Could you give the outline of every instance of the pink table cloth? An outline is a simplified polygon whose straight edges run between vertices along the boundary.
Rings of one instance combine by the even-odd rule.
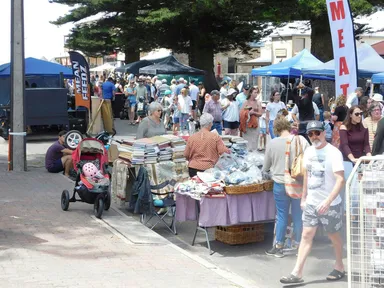
[[[263,191],[265,192],[236,195],[228,195],[224,198],[211,198],[203,197],[200,202],[200,209],[199,226],[202,227],[227,226],[249,223],[267,221],[274,221],[275,217],[275,203],[272,191]],[[188,196],[179,194],[176,195],[176,221],[181,222],[189,220],[197,220],[196,205],[196,201]]]

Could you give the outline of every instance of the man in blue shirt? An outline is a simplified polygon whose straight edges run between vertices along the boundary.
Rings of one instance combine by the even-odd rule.
[[[110,100],[114,99],[116,88],[114,83],[113,82],[113,78],[109,77],[107,81],[102,84],[102,98],[106,100]]]
[[[104,99],[103,104],[101,108],[102,117],[104,124],[104,128],[108,133],[113,134],[113,118],[112,105],[111,101],[113,100],[115,96],[115,92],[116,88],[113,82],[113,78],[109,77],[107,81],[102,84],[102,98]]]
[[[246,84],[248,85],[244,85],[243,90],[244,91],[236,96],[236,101],[239,106],[239,108],[240,110],[242,106],[246,99],[247,99],[250,88],[250,85]]]

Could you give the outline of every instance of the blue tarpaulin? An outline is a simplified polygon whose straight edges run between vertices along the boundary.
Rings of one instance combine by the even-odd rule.
[[[371,79],[373,84],[384,84],[384,73],[377,73],[379,74],[374,74]]]
[[[25,75],[27,76],[31,75],[48,76],[59,76],[62,72],[65,78],[73,78],[72,69],[66,67],[57,63],[46,61],[30,57],[25,59]],[[0,65],[0,77],[10,77],[10,63]]]
[[[357,49],[358,69],[358,76],[362,78],[368,78],[372,77],[372,75],[377,73],[384,72],[384,60],[369,44],[364,44]],[[333,59],[321,65],[317,66],[310,67],[306,69],[303,69],[303,74],[311,74],[329,76],[335,76],[335,64]]]
[[[258,76],[283,77],[300,77],[302,74],[302,69],[319,65],[324,63],[313,56],[306,48],[299,53],[295,56],[279,63],[273,64],[268,66],[252,69],[251,76]]]

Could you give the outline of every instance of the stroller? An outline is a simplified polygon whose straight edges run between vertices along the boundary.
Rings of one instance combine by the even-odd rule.
[[[74,191],[71,199],[68,190],[63,190],[61,197],[61,207],[64,211],[68,211],[69,203],[78,201],[90,204],[94,204],[94,213],[96,217],[100,219],[104,210],[108,210],[111,204],[110,183],[110,175],[107,171],[108,165],[108,157],[107,152],[102,142],[99,140],[91,138],[86,138],[81,141],[72,155],[74,169],[77,173]],[[76,192],[80,198],[81,199],[77,199]]]

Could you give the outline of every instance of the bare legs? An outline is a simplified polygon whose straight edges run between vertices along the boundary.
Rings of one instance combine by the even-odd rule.
[[[304,227],[303,230],[299,248],[298,253],[296,264],[292,272],[292,275],[294,275],[300,278],[302,277],[304,265],[307,258],[311,250],[313,242],[313,239],[316,233],[317,227]]]
[[[291,274],[298,277],[298,278],[302,278],[304,265],[307,258],[311,250],[313,241],[317,228],[318,227],[304,227],[298,253],[296,264]],[[343,246],[341,237],[339,231],[331,234],[329,232],[328,235],[329,239],[331,240],[334,248],[335,256],[336,260],[335,264],[334,269],[344,273],[344,267],[342,259],[342,246]]]
[[[66,155],[61,158],[62,164],[64,168],[64,175],[68,177],[69,177],[70,169],[73,168],[72,155]]]
[[[134,122],[135,114],[135,107],[130,107],[129,114],[129,119],[131,124],[132,124],[136,123]]]
[[[328,234],[329,239],[331,240],[334,248],[334,252],[335,254],[336,260],[335,264],[334,269],[340,271],[340,272],[344,272],[344,267],[342,259],[342,246],[343,248],[342,240],[341,236],[339,232],[335,232],[337,233]]]

